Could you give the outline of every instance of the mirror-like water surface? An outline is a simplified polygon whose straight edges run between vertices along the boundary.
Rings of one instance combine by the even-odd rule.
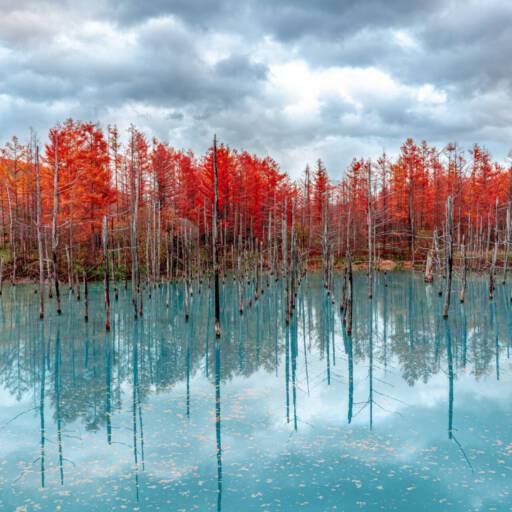
[[[296,314],[289,328],[284,324],[282,288],[276,283],[240,317],[236,287],[229,279],[222,289],[222,339],[217,344],[213,335],[212,293],[205,287],[193,296],[190,321],[185,323],[182,312],[183,284],[164,285],[145,298],[144,318],[134,323],[129,293],[121,289],[119,301],[112,303],[112,332],[104,332],[102,288],[91,286],[89,323],[83,323],[82,304],[72,295],[64,297],[62,318],[49,311],[43,323],[38,318],[38,299],[31,287],[5,288],[0,301],[0,510],[103,510],[344,511],[360,510],[439,511],[512,510],[512,371],[510,352],[512,332],[511,289],[500,284],[493,302],[488,301],[485,280],[476,278],[470,280],[464,305],[453,301],[448,322],[441,318],[442,298],[418,276],[396,272],[384,280],[378,276],[374,300],[367,300],[365,276],[356,275],[353,337],[344,335],[339,308],[326,295],[318,276],[309,275],[298,293]]]

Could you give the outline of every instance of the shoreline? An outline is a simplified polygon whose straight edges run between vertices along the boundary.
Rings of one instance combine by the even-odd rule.
[[[413,261],[403,260],[398,261],[386,259],[381,261],[374,267],[378,271],[392,272],[404,270],[419,271],[420,269],[413,267],[412,262]],[[33,285],[37,286],[39,283],[39,279],[37,278],[24,277],[18,278],[13,282],[4,275],[3,286]],[[321,270],[321,261],[316,262],[315,261],[307,263],[307,271],[314,272]],[[353,263],[354,270],[358,271],[367,270],[367,262],[362,261]],[[339,263],[334,265],[334,268],[339,271],[343,271],[344,267],[344,263]],[[92,279],[87,283],[103,282],[102,278]],[[65,286],[67,285],[67,279],[58,281]],[[119,282],[124,282],[124,278],[117,281]],[[163,280],[162,283],[167,281]],[[45,285],[47,282],[45,279]]]

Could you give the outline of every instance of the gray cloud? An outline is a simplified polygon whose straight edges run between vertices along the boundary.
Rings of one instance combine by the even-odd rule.
[[[396,1],[391,4],[385,0],[320,0],[246,1],[222,0],[214,5],[205,0],[143,1],[90,0],[85,8],[83,2],[68,0],[1,0],[3,16],[0,20],[0,140],[5,140],[15,132],[23,137],[33,125],[43,138],[49,127],[69,116],[106,123],[117,122],[123,129],[132,121],[152,135],[166,138],[173,144],[203,153],[215,130],[227,144],[274,156],[284,168],[296,176],[308,162],[323,157],[332,173],[338,176],[356,155],[373,156],[384,148],[392,154],[406,137],[425,138],[440,146],[453,139],[467,147],[477,140],[487,145],[499,160],[507,155],[512,137],[511,90],[508,56],[512,43],[512,6],[505,0]]]

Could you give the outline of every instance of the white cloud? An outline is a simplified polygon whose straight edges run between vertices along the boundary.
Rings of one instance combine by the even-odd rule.
[[[404,2],[391,12],[386,4],[360,2],[354,9],[328,3],[292,6],[287,1],[271,7],[264,2],[239,5],[223,0],[214,12],[190,3],[157,2],[145,8],[129,0],[118,6],[106,1],[91,0],[86,11],[79,2],[45,1],[39,10],[33,0],[6,0],[0,24],[0,84],[1,106],[0,141],[16,132],[23,136],[31,125],[39,129],[41,138],[52,124],[69,116],[126,126],[133,121],[151,133],[198,152],[205,151],[215,130],[230,145],[273,155],[285,170],[297,177],[306,163],[322,156],[336,178],[355,156],[372,156],[384,146],[391,154],[406,137],[423,138],[440,145],[454,139],[467,147],[478,140],[504,158],[510,147],[510,86],[500,58],[510,46],[509,34],[510,9],[502,2],[472,4],[464,20],[457,16],[458,3],[430,2],[420,7]]]

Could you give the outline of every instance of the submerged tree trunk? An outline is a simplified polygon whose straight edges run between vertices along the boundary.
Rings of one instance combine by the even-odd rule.
[[[85,272],[83,273],[84,293],[84,319],[86,323],[88,320],[88,290],[87,277]]]
[[[450,195],[447,200],[446,219],[446,234],[445,248],[446,270],[446,275],[445,298],[443,312],[443,317],[447,319],[449,310],[451,290],[452,278],[453,256],[453,239],[452,241],[453,233],[453,200]]]
[[[347,282],[347,269],[346,264],[344,269],[343,276],[343,280],[341,298],[340,309],[343,313],[343,323],[345,323],[346,300]]]
[[[461,260],[462,272],[462,279],[460,297],[460,302],[464,304],[465,298],[465,293],[467,282],[467,261],[466,252],[465,237],[463,234],[462,241],[461,254],[462,262]]]
[[[497,257],[498,245],[498,240],[495,240],[493,253],[491,265],[489,271],[489,300],[493,300],[494,296],[495,282],[495,273]]]
[[[432,283],[433,281],[433,251],[429,250],[426,261],[424,280],[425,283]]]
[[[347,332],[350,336],[352,334],[353,298],[353,286],[352,263],[352,256],[349,250],[348,257],[347,269],[348,287],[348,293],[347,316]]]
[[[134,145],[133,131],[132,130],[131,147],[130,183],[130,242],[131,264],[132,296],[132,304],[134,308],[134,319],[138,318],[137,298],[138,284],[139,286],[137,243],[137,221],[139,194],[139,188],[138,171],[135,170],[134,153],[135,150]],[[138,163],[137,168],[139,169],[140,165]]]
[[[216,136],[214,136],[213,147],[213,160],[214,182],[214,199],[212,225],[212,243],[214,279],[215,320],[215,334],[218,339],[221,333],[220,328],[220,301],[219,278],[218,246],[218,228],[217,224],[218,220],[218,200],[218,177]]]
[[[109,268],[108,245],[108,227],[106,214],[103,218],[102,240],[104,255],[104,284],[105,318],[105,329],[110,332],[110,291]]]
[[[14,226],[13,209],[11,199],[10,192],[8,184],[6,184],[6,190],[8,203],[9,213],[9,240],[11,248],[12,254],[12,271],[11,280],[13,284],[15,284],[16,276],[17,259],[16,248],[16,243],[14,230]]]
[[[434,253],[436,270],[438,283],[438,295],[442,297],[442,269],[440,253],[439,242],[437,227],[435,227],[433,237]]]
[[[368,162],[367,166],[368,168],[368,180],[367,187],[368,185],[367,198],[367,218],[368,240],[368,298],[372,300],[373,294],[373,266],[372,261],[373,253],[372,240],[373,236],[372,219],[372,212],[371,189],[371,162]]]
[[[503,267],[504,267],[503,274],[503,284],[505,284],[507,276],[508,258],[509,254],[510,236],[511,227],[510,208],[510,204],[509,204],[506,211],[506,217],[505,240],[505,253]]]
[[[44,319],[44,273],[43,250],[41,226],[41,198],[40,177],[39,154],[39,147],[36,146],[35,164],[36,170],[36,221],[37,241],[38,251],[39,273],[39,315],[40,319]]]
[[[58,150],[58,139],[56,139],[55,152],[54,178],[53,201],[52,237],[52,246],[51,244],[52,251],[53,273],[57,307],[57,313],[61,315],[61,302],[59,285],[57,253],[58,240],[57,225],[58,220],[59,198],[58,183],[59,173]]]

